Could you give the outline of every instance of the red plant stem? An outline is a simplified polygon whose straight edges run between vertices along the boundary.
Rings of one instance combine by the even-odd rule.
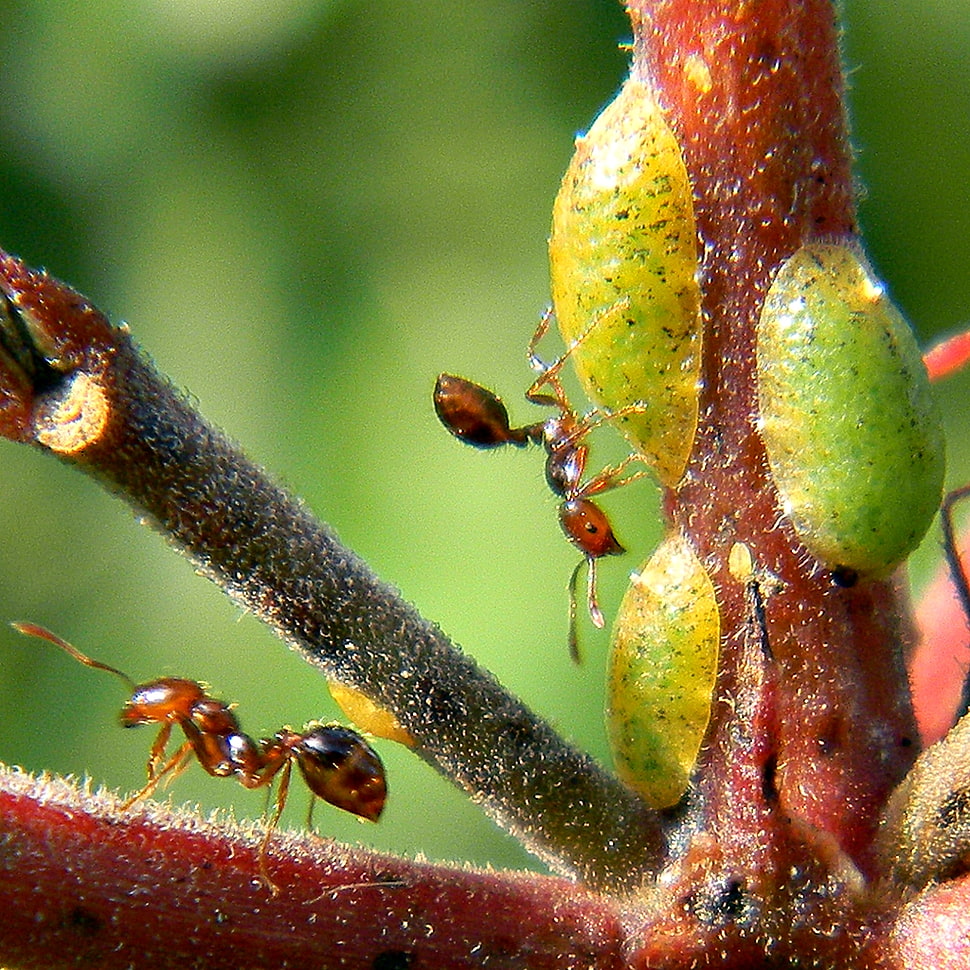
[[[801,547],[781,511],[758,432],[754,329],[773,271],[803,243],[820,238],[854,240],[856,227],[834,8],[828,0],[695,3],[691,0],[638,0],[630,5],[636,28],[635,71],[652,79],[683,149],[696,200],[706,325],[700,427],[684,485],[667,497],[667,512],[692,539],[718,585],[724,635],[716,704],[700,766],[704,823],[734,867],[764,874],[785,870],[793,818],[804,833],[819,832],[866,873],[874,871],[870,847],[882,804],[910,766],[918,749],[902,658],[909,633],[904,602],[891,582],[864,582],[845,590]],[[745,542],[761,575],[773,577],[761,585],[772,663],[751,645],[751,592],[727,570],[728,551],[735,542]]]
[[[916,620],[920,634],[919,643],[909,660],[910,677],[914,703],[924,744],[930,744],[942,738],[952,726],[963,699],[964,684],[970,664],[970,629],[964,603],[958,595],[950,563],[943,562],[917,603]],[[962,534],[954,536],[956,553],[965,564],[970,558],[970,528],[965,528]]]
[[[116,798],[81,792],[60,781],[41,781],[4,769],[0,771],[0,897],[0,953],[5,966],[54,970],[90,966],[105,970],[205,968],[209,970],[274,970],[317,967],[350,970],[404,970],[421,967],[457,970],[494,966],[554,970],[571,967],[613,970],[624,965],[621,911],[615,903],[586,894],[565,879],[450,869],[350,849],[306,835],[274,833],[267,860],[272,877],[284,891],[274,897],[259,880],[257,856],[261,833],[166,812],[160,805],[119,814]]]

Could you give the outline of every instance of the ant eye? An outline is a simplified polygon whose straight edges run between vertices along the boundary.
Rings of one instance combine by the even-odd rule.
[[[649,404],[616,420],[619,428],[664,484],[674,486],[682,476],[696,431],[700,372],[701,328],[696,229],[690,182],[680,148],[648,85],[630,78],[578,143],[554,206],[549,249],[553,303],[559,328],[587,396],[609,411]]]
[[[885,574],[906,557],[920,541],[940,503],[944,468],[944,441],[940,420],[913,333],[860,256],[846,245],[812,244],[801,248],[781,266],[767,294],[756,332],[760,422],[769,465],[783,508],[802,542],[819,560],[844,578],[858,573]]]
[[[631,581],[614,624],[608,681],[607,724],[617,772],[625,783],[643,795],[653,807],[662,808],[676,804],[685,791],[709,721],[719,651],[720,617],[712,581],[687,540],[677,534],[666,539]]]

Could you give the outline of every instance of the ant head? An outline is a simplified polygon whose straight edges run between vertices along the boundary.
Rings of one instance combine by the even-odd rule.
[[[457,376],[442,373],[437,380],[434,392],[434,406],[439,419],[454,436],[479,448],[490,448],[508,444],[525,444],[528,439],[525,429],[512,429],[506,407],[499,397],[484,387]]]
[[[193,710],[198,703],[207,700],[200,683],[180,678],[160,678],[153,681],[132,687],[131,695],[120,713],[121,726],[132,727],[147,723],[186,722],[193,718]]]
[[[590,560],[605,556],[622,554],[625,550],[616,538],[606,514],[591,500],[579,498],[566,501],[561,504],[559,510],[560,524],[567,538],[575,546]]]

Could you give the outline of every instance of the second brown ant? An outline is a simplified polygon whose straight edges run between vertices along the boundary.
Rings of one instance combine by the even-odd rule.
[[[81,664],[117,675],[131,692],[119,715],[124,727],[159,723],[160,729],[151,748],[147,765],[148,783],[122,805],[123,810],[152,793],[164,778],[178,776],[194,755],[204,770],[215,777],[235,777],[247,790],[268,786],[279,776],[275,805],[258,853],[261,880],[273,893],[279,891],[266,872],[265,856],[270,837],[278,823],[287,799],[292,766],[295,761],[312,795],[360,817],[376,822],[383,811],[387,790],[383,764],[374,750],[356,731],[338,724],[309,724],[302,733],[285,728],[256,742],[243,732],[230,706],[208,695],[198,682],[169,676],[139,685],[118,669],[91,658],[45,628],[31,623],[17,622],[12,624],[19,632],[53,642]],[[173,754],[165,756],[172,730],[177,724],[186,738]]]
[[[434,408],[442,424],[458,439],[483,450],[510,444],[521,448],[529,444],[541,445],[546,451],[545,474],[549,487],[561,500],[558,517],[565,536],[583,555],[569,579],[569,649],[573,662],[580,663],[576,624],[578,575],[584,563],[588,566],[587,601],[590,619],[599,629],[606,625],[596,595],[596,562],[604,556],[621,554],[626,551],[616,538],[607,515],[590,497],[632,482],[646,474],[643,470],[624,476],[625,468],[638,457],[632,454],[615,466],[609,466],[583,482],[588,454],[587,435],[598,425],[644,408],[638,404],[609,413],[592,412],[580,418],[570,405],[557,375],[572,349],[548,366],[536,355],[536,346],[548,328],[552,313],[547,311],[530,343],[528,353],[530,364],[540,374],[524,395],[529,402],[557,408],[558,414],[533,424],[512,428],[507,409],[499,397],[481,385],[453,375],[440,374],[434,389]],[[547,385],[552,393],[539,390]]]

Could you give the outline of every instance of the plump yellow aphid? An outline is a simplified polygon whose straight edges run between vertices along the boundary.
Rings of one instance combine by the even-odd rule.
[[[549,244],[553,306],[559,328],[587,396],[608,411],[643,404],[615,422],[664,485],[675,485],[683,475],[697,425],[701,340],[700,293],[697,278],[697,239],[690,183],[677,140],[664,118],[649,86],[631,77],[578,144],[556,200]]]
[[[675,805],[685,791],[709,720],[719,652],[720,617],[712,581],[687,540],[677,533],[666,538],[638,574],[634,573],[615,622],[608,679],[607,724],[618,776],[656,808]]]
[[[409,747],[414,747],[414,739],[404,728],[393,713],[377,704],[360,691],[336,681],[328,681],[328,687],[333,698],[345,715],[362,730],[373,736],[391,740]]]
[[[781,266],[768,291],[757,329],[757,366],[761,434],[783,508],[804,545],[827,566],[878,576],[898,565],[919,544],[940,504],[944,469],[944,435],[914,334],[861,257],[850,247],[831,244],[804,245]]]

